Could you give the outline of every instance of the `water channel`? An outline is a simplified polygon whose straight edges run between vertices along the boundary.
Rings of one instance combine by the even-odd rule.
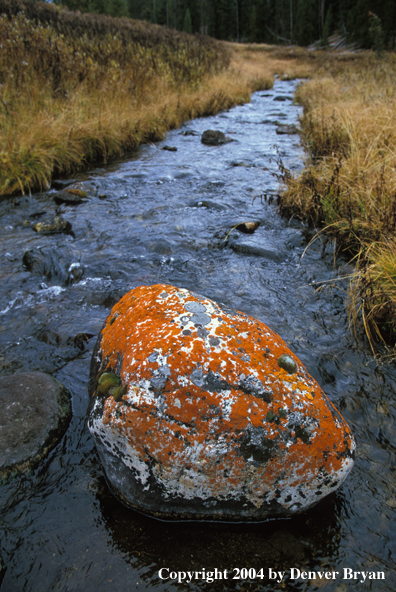
[[[301,168],[304,156],[297,135],[277,135],[277,124],[297,124],[301,108],[292,102],[296,82],[277,80],[272,91],[255,93],[250,103],[212,117],[193,121],[168,134],[165,142],[143,146],[130,157],[74,178],[92,184],[94,197],[79,205],[57,205],[54,199],[56,189],[30,196],[19,196],[1,201],[0,372],[5,375],[38,369],[53,375],[69,388],[73,398],[73,418],[64,438],[34,472],[0,488],[0,553],[7,567],[0,592],[70,591],[101,592],[196,590],[316,590],[343,592],[357,588],[382,592],[396,590],[396,439],[395,366],[375,361],[362,334],[356,340],[349,329],[345,307],[348,267],[334,256],[333,247],[316,240],[302,257],[310,232],[300,221],[281,218],[271,200],[278,192],[276,153],[292,171]],[[357,442],[356,466],[341,488],[309,511],[292,519],[259,524],[167,523],[144,517],[123,506],[109,492],[85,419],[89,365],[96,337],[111,307],[131,288],[158,283],[166,283],[187,288],[254,316],[279,333],[312,374],[351,426]],[[161,568],[177,571],[228,570],[227,576],[210,583],[202,575],[188,583],[158,577]],[[57,214],[71,223],[71,233],[42,236],[33,231],[32,225]],[[333,570],[340,573],[333,580],[290,579],[291,567],[306,571]],[[201,144],[201,133],[208,128],[224,131],[233,141],[217,148]],[[383,580],[344,579],[344,569],[386,574]],[[261,222],[253,236],[241,234],[234,226],[248,220]],[[268,581],[268,569],[286,572],[282,582]],[[253,569],[246,578],[234,579],[237,568]],[[26,268],[26,251],[34,255],[38,263]],[[167,144],[178,151],[161,150]]]

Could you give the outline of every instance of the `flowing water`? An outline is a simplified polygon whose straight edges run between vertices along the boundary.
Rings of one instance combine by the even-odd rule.
[[[301,169],[303,156],[297,135],[276,135],[276,123],[297,124],[300,108],[291,101],[296,82],[277,81],[272,91],[254,94],[250,103],[209,118],[192,121],[169,134],[165,142],[141,147],[132,157],[77,177],[95,187],[97,195],[81,205],[57,205],[54,200],[55,190],[1,202],[0,373],[40,370],[52,374],[69,388],[73,398],[73,419],[61,442],[33,473],[0,488],[1,510],[0,552],[7,567],[0,592],[70,591],[197,590],[307,590],[319,588],[340,592],[355,589],[395,591],[396,431],[395,366],[375,362],[362,335],[358,344],[349,331],[345,309],[346,266],[335,260],[332,246],[315,241],[301,260],[309,232],[299,221],[282,219],[270,199],[278,192],[276,151],[291,170]],[[85,419],[90,358],[97,335],[111,307],[131,288],[160,282],[187,288],[259,318],[283,337],[348,421],[357,439],[356,466],[341,488],[309,511],[292,519],[261,524],[170,523],[155,521],[124,507],[109,492]],[[71,223],[73,233],[44,236],[35,233],[31,225],[57,214]],[[199,137],[205,129],[221,129],[235,141],[219,147],[203,146]],[[335,579],[291,578],[291,568],[308,571],[335,570]],[[233,227],[248,220],[261,222],[253,236],[245,235]],[[373,573],[386,579],[345,578],[347,569]],[[175,580],[178,572],[197,571],[190,583]],[[283,582],[268,579],[269,569],[285,572]],[[214,584],[205,574],[219,569]],[[160,150],[165,145],[176,147],[177,151]]]

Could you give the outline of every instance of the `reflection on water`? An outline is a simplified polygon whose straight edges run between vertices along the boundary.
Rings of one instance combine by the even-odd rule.
[[[325,587],[329,591],[346,592],[360,580],[343,580],[343,567],[358,571],[384,571],[387,579],[365,581],[365,590],[394,591],[396,582],[394,570],[396,530],[393,519],[396,508],[395,367],[375,363],[361,335],[360,350],[349,331],[344,305],[346,282],[339,278],[334,289],[316,290],[345,271],[336,271],[330,245],[322,255],[320,240],[313,244],[299,263],[305,246],[306,228],[296,220],[283,220],[263,196],[276,195],[276,144],[285,164],[294,170],[301,167],[302,155],[297,136],[276,135],[276,122],[295,124],[301,109],[290,101],[279,103],[273,97],[292,94],[296,83],[277,81],[274,91],[255,94],[249,104],[211,118],[193,121],[168,135],[165,144],[178,148],[174,152],[160,150],[164,143],[140,148],[133,157],[80,177],[96,186],[96,197],[80,205],[56,205],[53,191],[28,197],[11,198],[1,203],[2,234],[0,248],[2,264],[0,292],[0,368],[2,375],[37,369],[51,373],[68,387],[73,396],[73,419],[64,439],[34,473],[1,488],[1,553],[7,566],[1,592],[48,591],[202,590],[213,584],[218,590],[305,590]],[[93,444],[85,426],[89,364],[95,339],[112,305],[132,287],[165,282],[193,290],[259,318],[280,334],[323,388],[351,426],[358,444],[356,465],[342,488],[311,510],[292,519],[253,525],[158,522],[127,509],[109,493]],[[201,576],[187,584],[158,578],[160,568],[178,571],[227,570],[228,578],[209,584]],[[32,225],[57,215],[70,222],[73,234],[36,235]],[[291,567],[306,571],[333,570],[341,573],[335,580],[290,580]],[[200,135],[204,129],[220,129],[236,141],[213,148],[200,143]],[[247,219],[261,223],[252,237],[230,229]],[[263,574],[264,578],[232,580],[234,568],[247,568]],[[283,584],[267,580],[268,569],[286,572]]]

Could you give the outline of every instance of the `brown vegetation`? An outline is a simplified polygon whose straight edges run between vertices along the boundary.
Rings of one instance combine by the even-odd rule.
[[[350,288],[349,307],[352,324],[362,317],[372,348],[377,337],[393,344],[396,333],[396,138],[396,88],[394,83],[396,71],[396,55],[390,54],[379,60],[372,52],[364,52],[340,60],[340,56],[318,56],[319,67],[310,81],[299,87],[295,98],[304,106],[304,114],[301,121],[303,141],[310,156],[303,173],[297,177],[288,176],[285,180],[286,190],[282,198],[281,208],[285,213],[299,215],[335,238],[340,250],[350,253],[356,264],[356,271]]]
[[[132,149],[141,143],[162,139],[167,130],[178,126],[187,119],[211,114],[248,100],[252,90],[271,87],[273,80],[271,74],[251,70],[243,75],[240,62],[234,60],[230,66],[230,49],[223,44],[207,37],[189,35],[130,19],[116,19],[101,15],[73,13],[45,3],[30,4],[17,0],[0,0],[0,165],[0,195],[48,187],[54,174],[66,174],[99,159],[103,161]]]

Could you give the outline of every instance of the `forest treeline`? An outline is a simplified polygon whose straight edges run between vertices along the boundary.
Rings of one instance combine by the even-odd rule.
[[[277,43],[295,43],[305,46],[317,40],[321,40],[325,46],[329,37],[336,31],[347,37],[350,42],[354,42],[365,48],[395,48],[396,30],[396,2],[392,0],[52,0],[57,4],[61,4],[72,10],[101,13],[119,17],[128,16],[135,19],[140,19],[190,33],[202,33],[219,39],[252,42]]]

